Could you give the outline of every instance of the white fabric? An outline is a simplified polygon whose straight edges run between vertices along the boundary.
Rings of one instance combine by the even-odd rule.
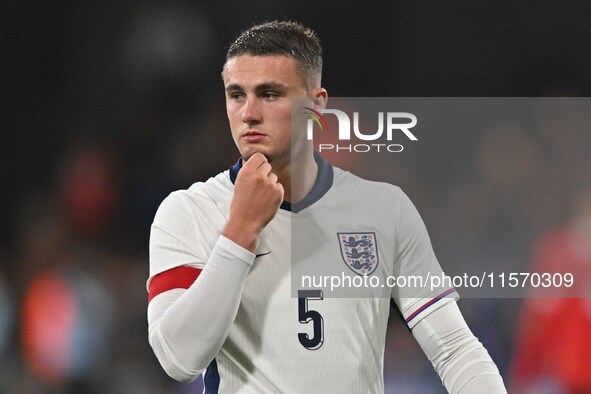
[[[429,279],[434,276],[441,277],[443,272],[431,246],[430,239],[425,226],[417,210],[409,198],[400,190],[397,226],[396,228],[395,251],[396,258],[394,275],[398,277],[422,277],[430,286],[433,282]],[[437,287],[421,289],[415,286],[397,287],[392,288],[392,296],[408,325],[411,329],[423,318],[459,296],[455,291],[433,303],[430,301],[450,289],[441,284]],[[415,314],[419,309],[421,313]]]
[[[461,314],[456,302],[449,302],[444,306],[431,313],[416,324],[412,332],[415,338],[435,368],[448,392],[455,394],[483,393],[488,394],[506,393],[503,381],[496,366],[483,346],[471,332]]]
[[[254,255],[221,235],[206,265],[197,280],[188,290],[174,289],[157,295],[150,303],[148,309],[149,341],[164,370],[174,379],[186,382],[194,380],[202,370],[206,368],[218,352],[227,336],[238,309],[246,276],[254,259]]]
[[[294,282],[300,268],[303,273],[344,273],[359,278],[344,262],[340,234],[373,233],[376,239],[375,252],[380,261],[374,275],[437,275],[443,273],[433,252],[424,224],[407,196],[396,186],[364,180],[334,167],[334,181],[329,191],[310,206],[297,213],[281,209],[261,234],[256,254],[266,254],[255,259],[249,271],[245,264],[231,264],[241,267],[240,272],[224,272],[225,278],[204,275],[212,263],[213,249],[227,221],[234,187],[227,171],[203,183],[196,183],[189,189],[172,193],[161,205],[153,223],[150,241],[150,278],[171,268],[188,265],[205,269],[193,286],[175,301],[176,293],[158,295],[150,304],[150,337],[156,353],[169,374],[179,380],[190,380],[215,357],[222,393],[269,392],[295,393],[308,392],[384,392],[383,359],[391,295],[411,326],[455,298],[433,299],[445,289],[386,289],[382,297],[333,298],[325,288],[323,299],[308,299],[307,310],[317,312],[322,318],[323,343],[314,350],[304,347],[299,339],[301,335],[313,336],[314,321],[302,321],[301,306],[297,291],[299,284]],[[238,306],[234,321],[228,319],[229,304]],[[217,314],[224,315],[224,324],[217,320]],[[304,243],[293,242],[299,236],[304,237]],[[217,329],[207,330],[211,324]]]

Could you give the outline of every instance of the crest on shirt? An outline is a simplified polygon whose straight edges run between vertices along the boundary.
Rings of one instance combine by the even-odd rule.
[[[359,275],[369,275],[373,273],[377,267],[379,262],[376,236],[374,232],[338,232],[337,235],[339,242],[341,254],[344,262],[350,269]]]

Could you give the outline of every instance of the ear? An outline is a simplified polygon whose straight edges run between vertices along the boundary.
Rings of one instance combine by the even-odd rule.
[[[312,96],[314,104],[315,109],[325,109],[328,101],[328,94],[325,88],[319,87],[321,88],[317,88],[312,91]]]

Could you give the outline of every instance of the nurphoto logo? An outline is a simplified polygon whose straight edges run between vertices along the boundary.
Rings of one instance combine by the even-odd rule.
[[[351,128],[351,119],[345,112],[335,109],[322,109],[318,110],[308,107],[303,107],[304,114],[308,115],[307,126],[307,140],[313,140],[314,124],[318,126],[321,132],[330,132],[328,123],[324,115],[329,114],[335,115],[338,123],[338,141],[351,141],[352,136],[351,129],[355,138],[362,141],[371,141],[374,143],[346,144],[339,143],[335,144],[320,143],[318,147],[320,152],[332,150],[333,151],[359,152],[361,153],[373,151],[401,152],[404,148],[401,144],[391,143],[394,135],[398,135],[402,134],[412,141],[418,141],[417,137],[409,130],[417,124],[417,118],[414,114],[406,112],[377,112],[378,122],[377,131],[370,132],[366,130],[360,130],[359,112],[353,112],[353,124]],[[384,141],[384,138],[387,143],[379,143],[379,141]]]

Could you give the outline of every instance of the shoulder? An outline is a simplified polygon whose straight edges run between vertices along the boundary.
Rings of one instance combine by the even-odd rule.
[[[187,189],[178,190],[171,193],[162,201],[155,215],[154,224],[165,223],[169,221],[183,217],[187,219],[194,217],[206,217],[217,212],[223,212],[231,199],[233,189],[233,185],[229,178],[228,171],[225,171],[203,182],[196,182]]]
[[[401,187],[387,182],[373,181],[362,178],[347,171],[334,167],[333,202],[342,206],[344,210],[351,210],[360,214],[369,214],[373,217],[379,216],[381,224],[384,220],[389,221],[397,226],[400,224],[418,228],[424,226],[422,219],[413,202]]]
[[[374,201],[382,201],[390,203],[399,202],[404,193],[400,187],[396,185],[384,182],[374,181],[365,179],[334,166],[334,178],[333,187],[337,193],[348,193],[350,197],[368,199]]]
[[[201,268],[204,264],[225,224],[229,209],[229,203],[225,207],[224,198],[231,199],[233,186],[226,171],[204,182],[195,183],[187,189],[174,191],[164,199],[157,211],[150,232],[150,271],[152,276],[171,268],[183,265],[194,264]]]

